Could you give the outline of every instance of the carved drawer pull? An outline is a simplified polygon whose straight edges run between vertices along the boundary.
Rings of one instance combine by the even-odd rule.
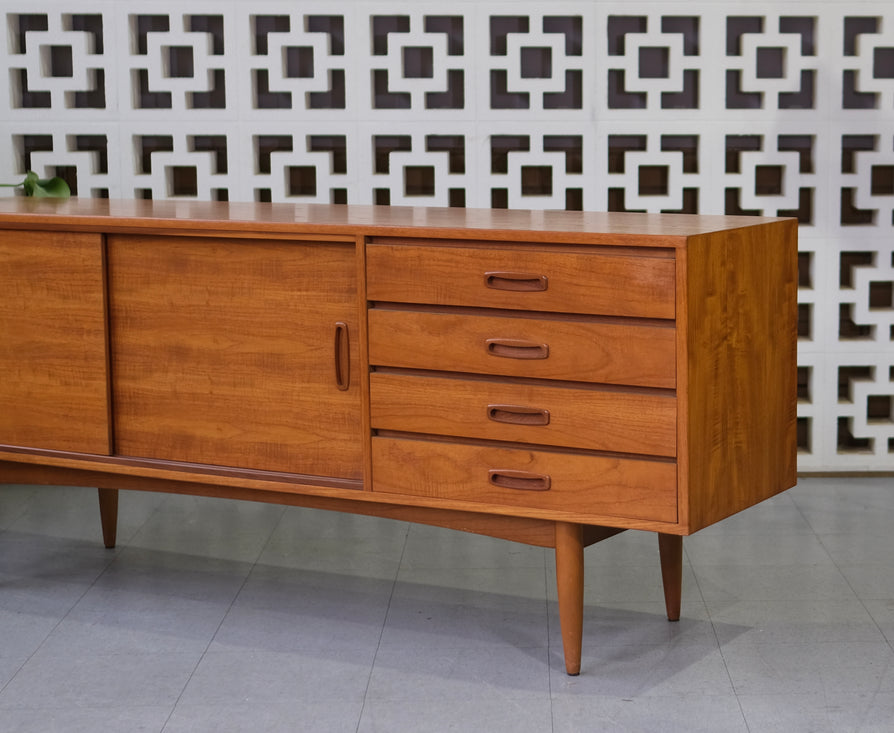
[[[549,345],[541,343],[520,340],[508,339],[486,339],[487,352],[491,355],[508,358],[532,360],[549,358]]]
[[[550,411],[543,409],[512,405],[498,405],[492,404],[487,406],[487,415],[489,419],[495,422],[520,425],[539,426],[548,425],[550,420]]]
[[[489,484],[497,487],[517,490],[536,491],[549,491],[551,484],[551,479],[549,475],[537,474],[531,472],[507,469],[491,469],[488,473]]]
[[[335,325],[334,348],[334,367],[336,384],[339,390],[344,391],[348,390],[350,385],[350,345],[348,335],[348,326],[343,322],[337,322]]]
[[[528,292],[541,292],[548,289],[548,280],[547,276],[526,273],[506,272],[486,272],[485,277],[485,283],[488,288],[505,291]]]

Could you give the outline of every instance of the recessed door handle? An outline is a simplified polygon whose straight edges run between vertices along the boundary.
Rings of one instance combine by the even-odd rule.
[[[499,357],[528,360],[545,359],[549,356],[549,344],[513,339],[486,339],[486,346],[488,354]]]
[[[548,289],[548,278],[542,275],[514,272],[486,272],[485,277],[485,287],[498,290],[520,292],[541,292]]]
[[[490,420],[501,423],[532,426],[544,426],[549,424],[550,414],[549,410],[515,405],[502,405],[492,404],[487,406],[487,415]]]
[[[336,385],[339,390],[344,391],[348,390],[350,385],[350,347],[348,327],[346,323],[338,321],[335,325],[334,346],[334,368]]]
[[[549,491],[551,484],[550,476],[531,472],[508,469],[491,469],[488,473],[488,480],[491,485],[501,488],[530,491]]]

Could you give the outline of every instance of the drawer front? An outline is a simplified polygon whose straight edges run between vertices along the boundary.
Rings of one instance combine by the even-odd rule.
[[[672,388],[675,384],[675,329],[668,326],[639,325],[506,317],[374,308],[369,311],[369,356],[373,365],[603,383]]]
[[[377,429],[570,447],[603,451],[674,457],[676,448],[676,399],[671,395],[519,384],[491,381],[382,373],[372,373],[370,383],[371,427]]]
[[[372,442],[373,486],[375,491],[444,499],[449,499],[536,510],[549,510],[667,522],[676,522],[676,467],[674,463],[444,442],[375,437]]]
[[[670,319],[674,319],[674,260],[668,257],[595,253],[546,252],[523,248],[479,248],[376,243],[367,246],[368,296],[371,300],[470,306]]]

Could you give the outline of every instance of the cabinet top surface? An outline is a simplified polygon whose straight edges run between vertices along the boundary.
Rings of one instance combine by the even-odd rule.
[[[784,220],[770,217],[553,211],[307,204],[240,203],[172,200],[43,199],[15,197],[0,200],[0,228],[114,232],[164,231],[168,233],[217,234],[228,232],[259,236],[301,234],[398,237],[405,236],[453,239],[477,239],[538,242],[555,241],[585,244],[614,244],[632,246],[684,246],[687,237]]]

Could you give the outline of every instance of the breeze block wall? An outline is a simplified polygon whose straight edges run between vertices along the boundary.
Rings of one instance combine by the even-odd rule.
[[[610,210],[788,215],[800,220],[799,438],[801,471],[894,471],[894,4],[882,2],[536,2],[247,2],[35,0],[26,4],[3,0],[0,45],[0,178],[13,183],[29,169],[66,178],[78,196]]]

